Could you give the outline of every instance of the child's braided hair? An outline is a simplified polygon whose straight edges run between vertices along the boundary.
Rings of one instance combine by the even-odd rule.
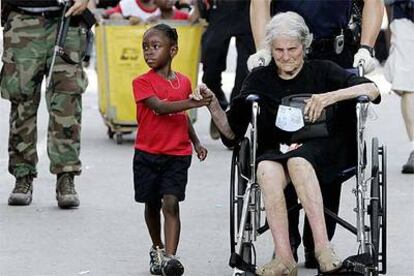
[[[173,44],[178,44],[178,35],[176,29],[166,24],[162,23],[160,24],[158,24],[152,27],[145,32],[147,32],[151,30],[157,30],[163,32],[172,43]]]

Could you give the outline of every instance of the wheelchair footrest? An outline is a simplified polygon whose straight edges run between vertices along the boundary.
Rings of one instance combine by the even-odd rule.
[[[254,274],[256,270],[255,266],[244,261],[242,257],[236,253],[232,253],[230,257],[229,264],[230,267],[239,269],[240,270],[247,272],[250,272]]]
[[[319,272],[318,276],[339,275],[357,276],[366,275],[366,272],[373,266],[373,262],[372,257],[367,253],[363,253],[365,254],[360,254],[351,256],[344,260],[341,268],[333,272]]]

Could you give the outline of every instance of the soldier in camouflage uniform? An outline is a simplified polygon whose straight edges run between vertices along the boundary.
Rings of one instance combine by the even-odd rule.
[[[61,11],[57,1],[39,1],[39,7],[27,7],[16,6],[17,0],[10,1],[11,11],[4,24],[4,39],[3,66],[1,78],[1,97],[11,102],[10,118],[9,149],[9,172],[16,177],[15,187],[8,200],[9,205],[29,205],[32,200],[33,187],[32,183],[37,174],[36,166],[38,161],[36,149],[37,137],[37,112],[41,95],[41,84],[50,67]],[[79,199],[74,186],[74,176],[81,173],[81,163],[79,159],[82,106],[81,102],[82,94],[87,86],[87,78],[81,63],[69,64],[57,56],[53,72],[51,88],[46,91],[46,98],[49,115],[49,120],[47,142],[47,149],[50,160],[50,172],[57,175],[56,194],[59,207],[64,208],[70,208],[79,206]],[[79,60],[86,43],[85,28],[80,25],[69,27],[68,33],[65,44],[65,50],[73,60]],[[74,18],[86,8],[89,0],[74,0],[74,4],[66,13]]]

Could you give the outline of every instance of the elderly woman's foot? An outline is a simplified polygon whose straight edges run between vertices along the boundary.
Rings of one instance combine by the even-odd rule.
[[[256,274],[260,276],[297,276],[297,270],[296,263],[291,263],[281,259],[280,257],[276,256],[272,261],[259,268],[256,270]]]
[[[319,270],[322,272],[332,272],[337,270],[341,267],[342,263],[340,259],[335,253],[332,247],[328,246],[318,250],[315,250],[315,257],[319,264]]]

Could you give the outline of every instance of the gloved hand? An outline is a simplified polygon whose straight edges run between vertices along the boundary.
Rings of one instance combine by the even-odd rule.
[[[370,52],[366,49],[364,48],[360,48],[356,54],[355,53],[353,67],[356,69],[361,62],[364,70],[365,75],[366,74],[369,73],[375,69],[377,62],[375,58],[371,56]]]
[[[272,57],[269,49],[260,49],[254,54],[249,57],[247,61],[247,66],[249,71],[250,71],[257,67],[262,66],[267,66],[270,62]]]

